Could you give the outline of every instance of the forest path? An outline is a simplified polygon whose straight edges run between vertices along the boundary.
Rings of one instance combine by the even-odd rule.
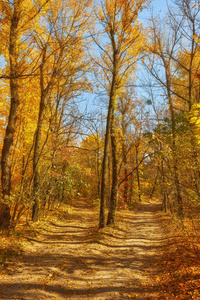
[[[17,257],[13,257],[9,263],[6,272],[0,276],[0,299],[71,299],[164,299],[164,293],[156,279],[159,273],[157,268],[165,242],[160,224],[160,204],[155,202],[140,204],[136,212],[125,210],[117,213],[117,225],[113,228],[107,228],[97,231],[98,217],[98,210],[91,205],[87,205],[84,198],[73,205],[72,211],[65,220],[54,222],[49,222],[48,226],[44,226],[36,237],[24,239],[23,252]],[[163,298],[159,298],[160,292]]]

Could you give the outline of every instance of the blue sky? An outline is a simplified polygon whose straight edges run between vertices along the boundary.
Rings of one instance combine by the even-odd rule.
[[[153,8],[156,12],[160,10],[166,10],[167,8],[167,1],[168,3],[172,2],[168,0],[169,1],[163,0],[152,0],[152,4],[150,4],[154,7]]]
[[[146,10],[145,10],[139,15],[139,19],[140,21],[145,23],[146,19],[147,21],[150,15],[150,12],[153,8],[153,13],[156,14],[161,13],[165,14],[167,11],[167,6],[171,4],[172,2],[172,0],[151,0],[151,2],[150,9]]]

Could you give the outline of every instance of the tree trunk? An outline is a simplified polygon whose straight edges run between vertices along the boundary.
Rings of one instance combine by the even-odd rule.
[[[112,155],[112,159],[113,157],[112,164],[112,184],[111,197],[109,205],[109,211],[108,215],[107,224],[108,225],[114,224],[115,220],[115,215],[117,206],[118,194],[118,169],[117,150],[117,144],[115,134],[115,125],[114,110],[114,106],[112,112],[111,132],[111,137]]]
[[[97,137],[98,148],[97,152],[96,165],[97,170],[96,168],[96,170],[98,183],[97,184],[97,194],[98,198],[100,198],[101,188],[101,182],[100,177],[101,179],[100,170],[100,148],[98,136]]]
[[[140,179],[139,173],[138,158],[138,146],[140,145],[136,145],[136,167],[137,165],[136,171],[137,177],[138,191],[138,198],[141,203],[141,194]]]
[[[106,196],[106,181],[107,167],[108,153],[110,137],[111,135],[111,141],[113,144],[114,133],[115,132],[114,125],[114,115],[117,98],[116,92],[117,90],[117,58],[118,60],[115,42],[113,32],[110,32],[111,36],[113,51],[113,66],[112,79],[110,92],[109,99],[109,105],[107,118],[106,133],[105,137],[104,154],[102,166],[102,173],[101,194],[100,212],[99,221],[99,228],[101,228],[105,227],[105,216]],[[111,190],[114,192],[113,196],[115,199],[116,191]],[[112,197],[112,191],[111,193],[111,199]],[[114,154],[115,151],[111,153]],[[116,188],[118,191],[118,186]],[[113,149],[113,145],[112,146],[112,151]],[[113,187],[113,182],[112,185]]]
[[[129,180],[127,174],[128,176],[127,166],[127,162],[126,153],[124,156],[124,165],[125,163],[124,176],[125,179],[124,184],[124,202],[128,202],[128,190]]]
[[[11,19],[10,32],[10,43],[9,47],[10,69],[10,86],[11,100],[10,109],[6,131],[4,139],[2,152],[1,163],[1,178],[2,192],[3,200],[6,202],[0,203],[0,227],[9,228],[11,216],[10,213],[9,199],[11,190],[11,177],[12,155],[12,149],[16,127],[18,112],[19,103],[18,84],[18,47],[17,43],[18,35],[18,27],[20,16],[20,8],[19,1],[14,1],[14,7],[13,14]]]
[[[106,200],[106,183],[107,167],[108,159],[109,145],[110,135],[111,117],[111,102],[110,100],[109,105],[107,119],[106,130],[104,146],[104,153],[102,165],[102,171],[101,190],[101,198],[100,207],[99,224],[99,228],[101,228],[105,227],[105,218]]]
[[[154,194],[157,183],[159,171],[159,170],[158,168],[155,180],[153,186],[152,190],[150,194],[150,199],[152,199],[153,195]]]
[[[44,116],[45,104],[45,99],[44,80],[44,76],[43,71],[45,60],[46,53],[46,49],[44,49],[42,62],[40,68],[40,88],[41,92],[40,103],[39,113],[37,127],[35,134],[34,157],[33,155],[33,174],[34,178],[33,185],[33,195],[34,199],[33,201],[32,220],[35,221],[39,221],[40,219],[40,207],[39,188],[40,184],[39,167],[39,161],[41,153],[41,146],[42,128]]]
[[[123,136],[122,147],[122,151],[124,167],[124,179],[125,177],[124,185],[124,189],[123,194],[124,202],[128,202],[128,184],[129,180],[127,174],[128,176],[127,165],[127,157],[125,140],[124,136],[125,137],[127,133],[126,131],[125,118],[125,113],[123,109],[122,112],[122,130]]]
[[[167,193],[166,189],[165,176],[164,167],[163,158],[161,161],[161,170],[160,168],[161,174],[162,185],[163,201],[161,206],[161,210],[164,210],[166,213],[167,209]]]

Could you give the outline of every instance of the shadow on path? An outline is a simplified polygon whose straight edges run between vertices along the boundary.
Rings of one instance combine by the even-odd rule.
[[[0,279],[0,299],[13,299],[13,297],[20,299],[89,299],[154,299],[162,291],[162,287],[156,283],[156,277],[159,273],[158,264],[163,247],[165,247],[165,237],[163,237],[159,224],[160,212],[159,214],[160,204],[154,203],[142,204],[136,213],[125,211],[118,213],[119,225],[119,229],[115,228],[108,228],[98,231],[95,226],[98,219],[98,212],[92,207],[82,202],[74,206],[73,213],[76,218],[71,218],[62,223],[50,222],[48,228],[45,228],[41,234],[35,238],[27,237],[27,245],[24,246],[24,251],[22,255],[12,259],[5,275]],[[80,214],[81,224],[77,223],[77,219]]]

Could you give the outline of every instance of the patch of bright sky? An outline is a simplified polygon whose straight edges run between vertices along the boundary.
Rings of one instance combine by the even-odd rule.
[[[145,23],[148,19],[152,11],[153,13],[154,14],[165,14],[167,11],[168,5],[169,7],[172,3],[172,1],[170,0],[151,0],[150,8],[147,10],[145,10],[140,14],[139,19],[143,22]]]
[[[0,68],[4,68],[6,63],[4,59],[4,56],[2,55],[0,55]]]
[[[152,2],[152,6],[155,12],[163,11],[163,12],[167,10],[167,5],[170,5],[171,1],[170,0],[166,1],[168,0],[153,0]]]

